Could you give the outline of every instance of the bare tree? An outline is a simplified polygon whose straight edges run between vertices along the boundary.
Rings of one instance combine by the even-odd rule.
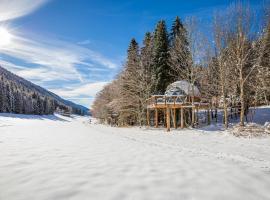
[[[269,105],[270,91],[270,21],[267,27],[261,40],[259,40],[256,51],[258,55],[258,61],[259,65],[257,71],[258,87],[259,95],[260,93],[263,97],[266,104]]]
[[[225,52],[227,46],[228,40],[228,26],[226,23],[226,18],[229,16],[220,13],[216,13],[214,17],[214,23],[213,27],[214,29],[214,39],[215,59],[214,66],[215,64],[217,68],[215,71],[217,72],[219,83],[220,95],[223,101],[224,122],[225,128],[228,128],[228,112],[227,114],[228,107],[227,96],[229,92],[230,84],[229,76],[230,72],[230,65],[228,65]]]
[[[248,107],[246,104],[247,99],[246,96],[246,87],[248,83],[250,76],[254,73],[256,68],[259,66],[258,59],[254,54],[254,45],[253,41],[256,37],[257,32],[255,30],[254,32],[255,24],[254,14],[248,5],[244,5],[239,3],[231,6],[228,11],[230,17],[229,20],[229,33],[228,50],[227,59],[230,65],[234,68],[235,76],[240,92],[240,100],[241,106],[240,121],[240,125],[244,127],[244,116],[247,111]]]
[[[186,62],[186,66],[182,71],[183,77],[191,83],[191,87],[190,89],[193,97],[192,99],[192,103],[194,103],[194,89],[196,84],[198,84],[199,80],[202,79],[203,73],[201,73],[201,59],[205,56],[206,48],[205,49],[206,41],[204,36],[202,33],[199,28],[199,21],[196,17],[192,17],[186,19],[187,35],[190,55],[187,56]]]
[[[118,99],[120,98],[119,87],[119,79],[117,79],[107,85],[96,95],[95,100],[92,106],[92,112],[93,116],[99,119],[103,123],[109,123],[109,116],[111,116],[114,114],[118,114],[119,112]]]

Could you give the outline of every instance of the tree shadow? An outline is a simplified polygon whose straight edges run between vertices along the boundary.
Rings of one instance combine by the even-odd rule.
[[[200,131],[213,132],[217,132],[224,131],[225,129],[223,124],[221,123],[214,123],[210,125],[206,125],[201,127],[194,128]]]
[[[251,110],[255,109],[253,110],[255,110],[255,116],[254,114],[252,122],[262,125],[263,125],[267,122],[270,122],[270,107],[261,107],[259,108],[254,108],[256,109],[252,108]]]
[[[70,122],[69,120],[61,118],[61,117],[54,115],[31,115],[21,114],[5,113],[0,113],[0,117],[13,118],[19,119],[34,120],[48,120],[55,121]]]

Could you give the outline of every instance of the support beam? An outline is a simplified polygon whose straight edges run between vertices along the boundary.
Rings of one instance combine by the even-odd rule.
[[[166,117],[166,109],[167,108],[163,109],[163,113],[164,123],[164,127],[166,127],[166,120],[167,122]]]
[[[185,108],[181,107],[181,129],[185,128],[184,127],[184,109]]]
[[[196,116],[195,121],[198,126],[199,124],[199,106],[197,106],[196,109]]]
[[[195,125],[195,106],[192,106],[192,127],[196,126]]]
[[[174,107],[174,128],[177,129],[176,115],[176,109]]]
[[[150,112],[148,108],[147,109],[147,126],[150,127]]]
[[[158,109],[156,107],[155,112],[155,127],[158,128]]]
[[[166,115],[167,121],[166,119],[167,123],[167,130],[169,133],[170,129],[170,110],[168,106],[166,109]]]
[[[178,127],[181,128],[181,114],[181,108],[179,109],[178,118],[179,120],[176,122],[180,122],[180,123],[177,123]]]

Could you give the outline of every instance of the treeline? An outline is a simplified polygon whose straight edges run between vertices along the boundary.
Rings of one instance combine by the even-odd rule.
[[[12,113],[21,114],[33,114],[42,115],[53,114],[56,108],[60,106],[64,109],[69,109],[64,106],[60,105],[54,100],[45,96],[45,97],[24,87],[4,78],[4,77],[0,75],[0,112]]]
[[[54,98],[49,96],[49,92],[46,93],[41,91],[45,91],[44,89],[29,82],[15,75],[1,67],[0,68],[0,112],[12,113],[21,114],[29,114],[44,115],[53,114],[56,109],[61,110],[66,112],[70,112],[79,114],[83,114],[81,109],[73,108],[66,105],[58,101]]]
[[[115,80],[109,84],[97,95],[92,108],[93,115],[102,121],[110,123],[112,122],[120,126],[125,125],[145,125],[146,99],[155,94],[164,94],[167,86],[177,80],[186,80],[192,85],[196,85],[201,91],[202,96],[208,99],[211,104],[216,105],[214,101],[221,100],[224,111],[225,118],[224,122],[226,127],[228,126],[227,113],[228,107],[231,103],[230,99],[235,99],[241,106],[241,115],[240,117],[241,125],[244,125],[244,116],[248,111],[248,107],[252,105],[265,104],[269,104],[270,98],[270,27],[267,8],[264,15],[257,15],[249,6],[238,3],[232,5],[225,11],[215,13],[213,19],[212,30],[210,34],[206,35],[201,26],[198,19],[194,17],[186,19],[184,24],[178,16],[174,21],[169,32],[164,21],[159,21],[156,26],[154,32],[146,32],[142,47],[140,47],[135,39],[131,40],[127,53],[127,59],[124,67]]]

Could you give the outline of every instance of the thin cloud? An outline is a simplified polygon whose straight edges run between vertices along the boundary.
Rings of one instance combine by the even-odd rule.
[[[80,45],[86,45],[91,44],[91,41],[87,39],[88,40],[84,40],[77,43]]]
[[[95,97],[98,92],[102,90],[104,86],[108,84],[108,82],[96,82],[94,83],[90,83],[74,87],[59,89],[54,89],[50,90],[61,96],[65,98],[71,99],[72,98],[78,98],[87,97],[92,98],[90,97]]]
[[[87,48],[59,39],[50,39],[49,36],[46,40],[34,36],[35,39],[28,39],[21,35],[28,35],[26,34],[20,34],[20,36],[13,36],[11,44],[7,46],[0,47],[0,50],[4,56],[5,55],[13,57],[21,60],[26,63],[33,64],[35,65],[37,69],[31,69],[25,70],[25,72],[21,72],[25,78],[29,78],[33,79],[33,75],[39,75],[38,79],[39,78],[43,78],[48,81],[47,73],[54,75],[54,80],[79,80],[84,83],[83,77],[79,70],[80,67],[95,68],[100,67],[98,68],[112,69],[116,68],[117,64],[116,64],[99,53]]]
[[[15,64],[4,60],[0,60],[0,66],[1,66],[14,73],[17,75],[26,79],[35,82],[33,83],[44,85],[44,83],[57,80],[65,81],[69,81],[76,80],[76,78],[73,73],[67,73],[69,72],[62,73],[58,73],[58,72],[45,67],[35,67],[31,68],[24,66]]]
[[[87,107],[91,107],[95,98],[96,94],[104,88],[104,86],[108,84],[108,82],[97,82],[93,83],[90,83],[74,87],[59,89],[51,89],[51,91],[60,96],[69,100],[74,101],[78,103]]]
[[[27,15],[33,12],[50,0],[0,0],[0,22],[3,21],[5,21],[13,19]]]
[[[68,100],[76,102],[79,104],[84,106],[88,108],[91,108],[92,104],[93,106],[94,98],[71,98]]]
[[[1,57],[0,58],[0,66],[4,67],[9,70],[13,72],[17,72],[16,71],[25,69],[25,67],[23,66],[16,65],[13,63],[6,61]]]

